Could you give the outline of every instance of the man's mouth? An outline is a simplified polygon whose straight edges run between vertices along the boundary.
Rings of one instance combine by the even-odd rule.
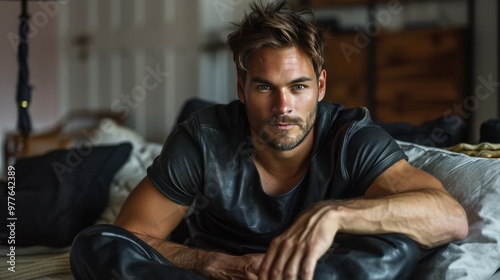
[[[273,129],[280,130],[280,131],[284,130],[288,130],[293,128],[293,127],[297,125],[298,124],[292,123],[272,123],[271,125]]]
[[[268,123],[272,128],[273,129],[278,131],[282,131],[291,129],[296,126],[300,124],[300,119],[294,119],[290,117],[286,117],[280,116],[282,117],[277,117],[270,120]]]

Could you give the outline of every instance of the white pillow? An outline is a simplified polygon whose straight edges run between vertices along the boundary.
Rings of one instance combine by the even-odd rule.
[[[162,144],[144,142],[143,144],[137,144],[126,163],[122,167],[115,175],[110,187],[110,197],[108,205],[101,215],[101,217],[97,223],[113,223],[119,212],[123,203],[129,194],[146,175],[147,168],[151,165],[154,160],[161,152],[162,148]]]
[[[454,242],[437,252],[432,258],[418,265],[414,277],[416,279],[434,279],[438,280],[449,279],[486,279],[492,276],[500,266],[500,205],[500,159],[476,158],[436,148],[427,147],[405,142],[397,141],[400,146],[409,158],[409,162],[414,166],[426,171],[439,179],[447,190],[464,208],[467,214],[469,226],[469,235],[463,240]]]
[[[125,127],[118,124],[112,119],[105,118],[100,121],[98,127],[88,130],[82,130],[82,136],[81,136],[70,144],[69,147],[77,147],[80,145],[89,145],[93,146],[104,145],[111,145],[120,143],[124,142],[128,142],[132,144],[134,151],[138,146],[142,146],[145,142],[145,139],[139,134],[131,129]]]

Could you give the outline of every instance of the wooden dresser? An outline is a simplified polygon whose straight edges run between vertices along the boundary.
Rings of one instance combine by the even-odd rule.
[[[436,119],[446,114],[457,114],[456,106],[461,106],[467,96],[469,75],[468,58],[468,32],[466,27],[430,27],[395,30],[380,30],[376,35],[370,36],[363,32],[332,32],[326,42],[325,51],[325,67],[327,71],[327,92],[325,100],[343,104],[348,107],[363,106],[369,108],[374,119],[389,122],[405,122],[417,124]],[[326,1],[312,0],[311,4],[314,9],[327,6]],[[341,1],[336,1],[327,1],[331,4]]]

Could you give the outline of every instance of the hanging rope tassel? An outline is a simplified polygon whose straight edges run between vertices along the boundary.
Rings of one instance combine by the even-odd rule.
[[[27,13],[26,0],[22,0],[22,12],[20,18],[20,39],[18,49],[18,55],[19,71],[16,97],[18,108],[18,130],[26,137],[31,131],[31,122],[28,109],[31,99],[31,87],[29,84],[28,52],[29,17]]]

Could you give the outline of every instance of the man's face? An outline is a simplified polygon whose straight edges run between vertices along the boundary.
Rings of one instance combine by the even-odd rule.
[[[289,151],[296,147],[307,137],[314,126],[317,103],[324,97],[325,89],[326,72],[324,69],[317,79],[311,60],[306,54],[295,47],[277,49],[266,47],[252,53],[248,59],[247,72],[244,78],[238,76],[238,98],[245,104],[248,118],[250,124],[252,136],[257,137],[265,143],[278,150]]]

